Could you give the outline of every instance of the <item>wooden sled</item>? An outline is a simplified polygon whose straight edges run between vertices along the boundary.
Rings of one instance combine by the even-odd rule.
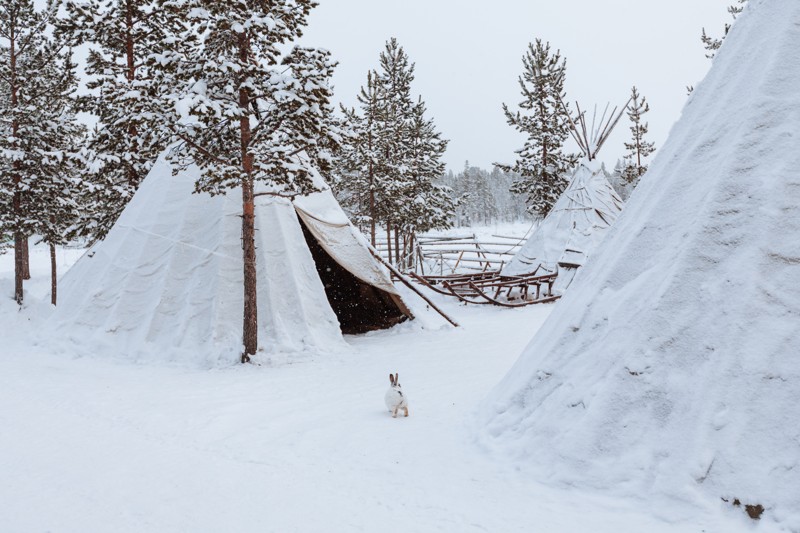
[[[530,274],[519,276],[502,276],[497,272],[490,272],[473,275],[433,276],[421,276],[415,273],[409,274],[413,279],[434,291],[441,294],[455,297],[465,303],[483,305],[490,304],[505,307],[522,307],[533,304],[551,302],[561,297],[552,293],[553,284],[557,277],[557,273],[539,273],[538,270]]]

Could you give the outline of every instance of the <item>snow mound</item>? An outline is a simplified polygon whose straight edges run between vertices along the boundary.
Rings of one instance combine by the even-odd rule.
[[[699,497],[766,507],[764,516],[795,532],[800,529],[800,428],[796,421],[800,392],[800,72],[800,1],[752,0],[726,40],[708,76],[696,90],[662,150],[603,244],[504,380],[494,390],[481,410],[481,442],[526,464],[541,478],[627,494],[675,497],[691,501]]]

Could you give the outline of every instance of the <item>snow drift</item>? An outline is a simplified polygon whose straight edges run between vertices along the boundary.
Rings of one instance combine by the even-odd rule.
[[[241,240],[241,196],[235,190],[219,197],[192,193],[200,171],[192,166],[175,176],[165,154],[159,159],[105,240],[92,247],[66,274],[60,286],[61,301],[51,321],[54,339],[74,341],[85,352],[137,360],[178,361],[205,366],[237,362],[241,350],[243,287]],[[261,195],[256,200],[256,230],[259,337],[261,347],[271,353],[331,352],[345,347],[339,320],[326,294],[325,276],[335,269],[347,271],[358,295],[378,307],[375,316],[394,304],[395,316],[388,317],[387,324],[409,314],[385,272],[369,254],[361,235],[352,226],[329,190],[296,199],[296,207],[290,200]],[[314,254],[335,257],[319,271],[304,230],[315,237]]]
[[[636,495],[641,493],[693,499],[698,492],[714,500],[765,506],[764,515],[800,532],[800,427],[796,422],[800,393],[800,73],[800,1],[752,0],[729,34],[706,79],[699,85],[662,150],[605,241],[507,376],[495,389],[483,407],[481,441],[528,464],[540,476],[555,482],[575,484]]]

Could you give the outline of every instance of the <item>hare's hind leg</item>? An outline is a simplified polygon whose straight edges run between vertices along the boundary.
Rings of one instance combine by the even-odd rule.
[[[404,406],[404,412],[405,412],[404,416],[407,417],[409,416],[409,411],[407,406]]]

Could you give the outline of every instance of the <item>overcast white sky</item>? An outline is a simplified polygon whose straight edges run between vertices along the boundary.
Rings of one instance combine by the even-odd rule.
[[[660,148],[687,99],[685,86],[699,82],[710,66],[699,38],[702,26],[718,36],[729,16],[725,10],[732,0],[496,0],[489,2],[474,0],[320,0],[302,44],[327,48],[340,63],[334,79],[337,99],[350,107],[370,68],[376,68],[378,55],[388,37],[397,37],[417,66],[414,93],[422,95],[440,131],[450,142],[445,162],[454,170],[462,169],[464,162],[488,168],[495,161],[512,162],[524,138],[507,125],[500,106],[504,102],[515,105],[520,99],[517,82],[527,44],[538,37],[547,40],[567,58],[566,91],[570,101],[578,100],[585,107],[624,104],[634,83],[650,103],[650,137]],[[626,116],[600,155],[602,159],[611,164],[624,153],[623,141],[628,137]]]

